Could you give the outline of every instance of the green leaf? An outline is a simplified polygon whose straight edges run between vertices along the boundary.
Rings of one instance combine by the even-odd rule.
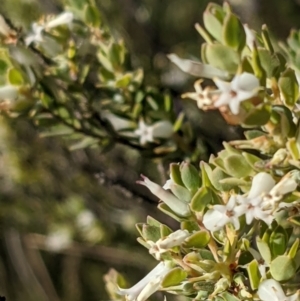
[[[24,82],[23,77],[20,71],[15,68],[10,68],[7,75],[8,76],[8,80],[11,85],[15,85],[18,86],[23,84]]]
[[[252,154],[245,152],[242,153],[243,156],[246,160],[249,165],[255,170],[256,168],[256,163],[261,161],[262,160],[258,157]]]
[[[165,203],[161,203],[158,205],[158,209],[160,210],[177,221],[181,222],[181,221],[186,219],[183,218],[178,216],[175,212],[170,209],[172,208],[168,207]]]
[[[260,83],[261,85],[265,85],[266,77],[266,73],[262,66],[260,59],[259,54],[257,47],[254,47],[252,53],[252,66],[255,76],[260,79]]]
[[[172,184],[171,186],[171,190],[174,195],[179,199],[188,203],[190,203],[191,200],[193,195],[189,190],[182,186],[176,184]]]
[[[160,228],[156,227],[157,226],[152,226],[144,224],[142,228],[142,236],[146,241],[149,240],[155,242],[161,238],[160,233]]]
[[[246,126],[261,126],[265,124],[269,121],[271,113],[271,106],[267,104],[260,104],[248,112],[243,122]]]
[[[228,292],[223,292],[221,295],[224,300],[225,301],[240,301],[240,299],[233,295]]]
[[[198,170],[192,165],[189,163],[183,162],[180,166],[181,177],[183,184],[184,182],[185,187],[191,191],[196,191],[200,186],[200,178]]]
[[[224,164],[228,174],[231,175],[236,178],[242,178],[247,176],[252,172],[252,168],[251,167],[244,158],[243,156],[239,155],[230,155],[232,156],[228,156],[224,161]]]
[[[224,172],[221,168],[217,167],[213,170],[212,174],[211,181],[214,186],[217,190],[224,191],[228,191],[234,187],[236,185],[232,185],[220,182],[224,179],[229,178],[229,175]]]
[[[297,238],[294,242],[289,251],[288,255],[291,259],[295,259],[294,258],[296,255],[298,250],[299,244],[299,238]]]
[[[147,224],[151,226],[160,227],[161,223],[152,217],[151,216],[147,216]]]
[[[213,199],[212,198],[212,193],[209,187],[201,187],[196,193],[193,198],[191,202],[191,209],[196,212],[202,212],[207,206],[207,205],[211,203]]]
[[[0,59],[0,75],[4,75],[6,72],[8,68],[8,63],[4,60]],[[1,56],[1,51],[0,54]]]
[[[176,163],[171,163],[170,166],[170,171],[171,177],[174,182],[175,183],[179,185],[184,186],[183,182],[182,182],[180,170],[180,165]]]
[[[184,221],[182,222],[181,223],[181,227],[179,227],[183,230],[188,230],[188,232],[193,233],[195,231],[199,231],[199,226],[197,222],[193,221]]]
[[[225,17],[225,13],[222,8],[222,7],[214,3],[209,3],[205,11],[204,10],[203,19],[204,25],[206,29],[217,41],[222,42],[222,29],[223,21]]]
[[[227,46],[226,46],[219,44],[214,44],[212,45],[207,45],[205,54],[206,58],[210,65],[214,67],[219,69],[228,71],[231,74],[235,74],[237,70],[240,61],[239,54],[234,50]]]
[[[251,261],[247,267],[247,270],[250,282],[251,288],[254,290],[258,288],[260,280],[260,274],[258,266],[259,266],[257,260],[256,261],[255,259]]]
[[[97,7],[90,5],[87,4],[84,9],[84,16],[86,23],[95,27],[99,27],[101,24],[101,20],[99,11],[97,8]]]
[[[286,231],[280,226],[278,226],[272,233],[270,237],[269,243],[270,247],[273,257],[277,257],[278,255],[282,255],[285,253],[287,245],[288,239]]]
[[[191,248],[201,248],[206,247],[210,240],[210,236],[208,232],[206,231],[199,231],[193,234],[185,240],[184,245],[184,247]]]
[[[244,47],[246,43],[246,36],[244,28],[242,24],[237,16],[231,13],[228,13],[225,18],[223,26],[223,43],[237,51],[241,51]]]
[[[259,250],[260,254],[266,263],[269,264],[271,261],[271,252],[269,247],[267,243],[258,237],[257,237],[256,241],[258,250]]]
[[[268,78],[270,78],[274,76],[277,70],[280,65],[280,62],[276,54],[271,54],[267,49],[263,48],[259,48],[258,51],[258,53],[260,61],[262,67],[265,71]]]
[[[289,68],[284,72],[282,73],[278,81],[278,85],[281,93],[283,97],[284,103],[288,106],[292,108],[296,102],[299,96],[299,88],[294,69]]]
[[[161,284],[163,286],[161,287],[166,287],[173,286],[179,284],[184,280],[187,278],[187,272],[186,272],[182,269],[178,267],[175,267],[177,268],[172,269],[164,278]]]
[[[131,82],[132,78],[132,74],[128,73],[126,74],[125,74],[120,78],[116,81],[116,87],[119,88],[126,88]]]
[[[173,232],[172,229],[171,229],[167,226],[163,224],[161,224],[160,227],[160,237],[166,237]]]
[[[295,261],[289,257],[282,255],[284,256],[279,256],[272,261],[270,267],[270,271],[273,278],[277,281],[286,281],[294,277],[296,273],[296,269],[297,269]]]

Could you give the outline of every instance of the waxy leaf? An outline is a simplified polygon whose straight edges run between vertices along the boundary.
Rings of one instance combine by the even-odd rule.
[[[191,248],[202,248],[206,246],[209,242],[211,238],[210,237],[209,233],[206,231],[200,231],[193,234],[186,239],[184,243],[184,247]]]
[[[174,286],[180,283],[187,278],[187,272],[186,272],[182,269],[177,267],[177,268],[172,269],[164,278],[161,284],[163,288],[164,287]]]
[[[246,43],[246,36],[244,28],[242,24],[237,16],[231,13],[228,13],[225,18],[223,26],[223,40],[224,44],[232,48],[237,51],[241,51],[244,47]]]
[[[272,261],[270,267],[270,271],[273,278],[277,281],[285,281],[290,279],[294,277],[297,269],[296,262],[288,256],[279,256]]]
[[[258,266],[260,266],[255,258],[252,262],[251,261],[247,267],[247,270],[250,282],[251,288],[254,290],[258,288],[260,280],[260,274]]]
[[[297,100],[299,95],[299,88],[295,73],[295,71],[289,68],[284,72],[282,73],[278,81],[278,85],[281,93],[283,97],[284,103],[289,107],[293,107]]]

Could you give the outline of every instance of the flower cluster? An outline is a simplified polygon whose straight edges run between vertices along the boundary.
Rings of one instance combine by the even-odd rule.
[[[279,203],[285,194],[292,192],[297,188],[297,184],[295,180],[290,178],[285,178],[276,185],[274,179],[267,173],[262,172],[254,176],[251,188],[248,194],[244,195],[232,195],[226,205],[215,205],[205,213],[203,220],[203,223],[208,230],[213,231],[219,230],[229,223],[233,224],[235,229],[239,231],[240,225],[239,218],[245,214],[246,222],[249,226],[255,219],[263,221],[270,226],[275,217],[276,212],[283,206],[289,206],[292,204],[283,203]]]

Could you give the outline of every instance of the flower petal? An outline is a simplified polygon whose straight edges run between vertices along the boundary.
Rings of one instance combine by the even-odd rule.
[[[252,184],[251,188],[248,194],[248,198],[254,198],[261,195],[263,193],[269,193],[272,188],[274,187],[275,183],[275,182],[271,175],[268,174],[264,172],[260,172],[262,173],[259,173],[253,177]]]
[[[212,209],[209,209],[205,214],[203,218],[203,223],[206,228],[207,229],[211,231],[217,231],[221,229],[226,223],[222,224],[220,224],[220,220],[221,222],[224,218],[224,214],[216,210]]]
[[[262,301],[281,301],[286,300],[286,297],[284,293],[280,284],[276,281],[272,279],[270,279],[263,281],[259,286],[258,291],[258,295]]]
[[[231,90],[231,83],[229,82],[224,81],[217,78],[213,79],[214,82],[220,91],[221,90],[223,92],[230,92]]]

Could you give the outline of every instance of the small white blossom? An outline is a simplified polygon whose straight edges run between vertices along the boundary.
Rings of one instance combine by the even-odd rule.
[[[258,291],[258,295],[261,300],[262,301],[295,301],[299,300],[299,290],[294,294],[290,296],[286,296],[281,286],[278,282],[273,279],[269,279],[264,281],[259,285]]]
[[[254,75],[246,72],[235,76],[231,82],[226,82],[219,79],[214,79],[214,81],[221,93],[218,99],[214,104],[217,107],[228,105],[232,113],[236,116],[239,112],[240,103],[254,96],[258,93],[259,87],[260,86],[259,81]]]
[[[172,124],[168,121],[160,121],[155,123],[151,125],[146,125],[146,123],[142,120],[144,119],[140,119],[138,126],[138,128],[133,132],[138,136],[139,136],[141,146],[142,145],[144,145],[148,143],[148,142],[152,143],[156,142],[156,138],[160,139],[158,138],[166,139],[172,136],[173,133],[173,129]]]
[[[159,260],[161,259],[161,254],[165,253],[166,252],[170,249],[177,246],[180,246],[185,240],[187,238],[191,235],[190,234],[187,230],[178,230],[165,237],[160,239],[154,243],[153,241],[147,241],[147,243],[151,246],[149,250],[149,253],[155,256],[156,259]]]
[[[225,205],[214,205],[213,208],[208,210],[205,214],[203,218],[203,223],[206,228],[207,229],[211,231],[217,231],[224,227],[226,224],[231,223],[233,224],[236,230],[238,230],[240,226],[239,219],[238,219],[240,215],[238,215],[235,208],[236,208],[236,203],[237,199],[235,195],[231,196],[227,204]]]
[[[164,262],[160,262],[155,268],[140,281],[132,287],[128,289],[125,289],[119,288],[118,292],[120,295],[124,295],[126,296],[126,300],[131,301],[144,301],[146,300],[154,293],[160,288],[160,285],[166,274],[172,269],[169,265]]]
[[[74,16],[73,13],[69,12],[63,12],[63,13],[59,15],[50,21],[46,23],[45,28],[52,28],[67,24],[70,24],[73,20]]]
[[[44,31],[44,26],[38,25],[37,23],[33,23],[32,26],[32,31],[25,39],[25,43],[27,46],[34,42],[42,42],[43,40],[42,32]]]
[[[40,24],[34,23],[32,25],[32,31],[25,38],[25,43],[27,46],[34,42],[35,42],[39,43],[43,41],[43,33],[46,29],[50,29],[59,26],[67,24],[70,24],[73,20],[73,13],[69,12],[64,12],[48,22],[43,25],[38,25]]]
[[[281,181],[272,188],[269,194],[270,198],[271,198],[273,203],[280,201],[284,195],[289,193],[295,191],[297,187],[297,185],[296,181],[292,178],[290,173],[289,173],[281,179]]]
[[[236,211],[237,211],[239,215],[245,214],[247,225],[251,224],[254,218],[262,220],[269,225],[271,224],[274,218],[271,214],[272,210],[264,210],[264,198],[270,191],[274,187],[275,183],[274,179],[267,173],[261,172],[254,176],[251,188],[247,196],[238,196],[238,202],[240,205],[236,207]]]
[[[157,184],[153,182],[146,177],[142,175],[141,176],[143,180],[144,181],[137,181],[137,183],[146,186],[149,190],[169,207],[173,211],[180,216],[188,216],[190,215],[190,211],[189,206],[186,202],[182,201],[175,196],[171,192],[167,191]]]

